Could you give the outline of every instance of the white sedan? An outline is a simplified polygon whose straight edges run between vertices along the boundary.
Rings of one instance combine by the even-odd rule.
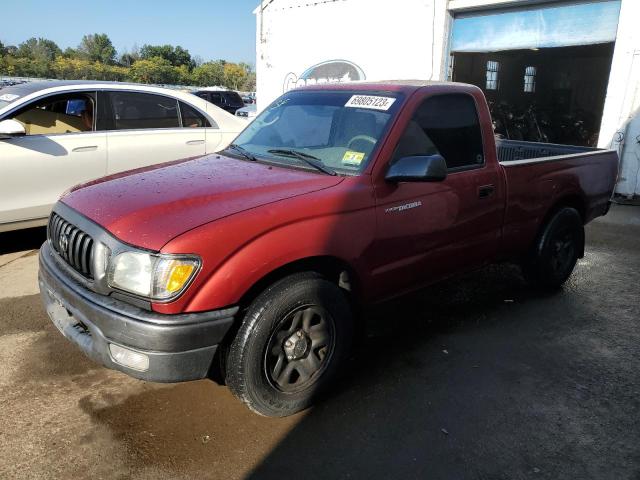
[[[0,89],[0,232],[45,224],[51,208],[61,194],[71,186],[110,174],[145,166],[219,151],[228,145],[247,124],[243,121],[208,102],[188,93],[144,85],[103,82],[71,81],[43,81],[23,84]]]

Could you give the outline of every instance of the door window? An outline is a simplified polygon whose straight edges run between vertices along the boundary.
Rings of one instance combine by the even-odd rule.
[[[243,107],[244,103],[240,95],[236,92],[223,92],[222,97],[224,100],[224,104],[232,107]]]
[[[47,135],[94,131],[95,127],[94,114],[95,110],[95,95],[87,93],[66,94],[50,96],[32,103],[16,112],[12,118],[23,125],[27,135]]]
[[[447,94],[433,96],[425,100],[417,109],[396,148],[394,159],[410,156],[426,156],[439,154],[445,159],[448,169],[452,170],[478,167],[484,164],[482,136],[474,100],[471,96],[464,94]]]
[[[210,122],[199,112],[191,106],[183,102],[180,102],[180,109],[182,120],[182,127],[193,128],[211,127]]]
[[[218,92],[213,92],[211,93],[210,94],[210,101],[216,105],[218,105],[218,106],[223,104],[222,95]]]
[[[153,94],[128,92],[110,92],[114,118],[113,129],[117,130],[130,129],[149,129],[178,128],[180,124],[176,99]]]

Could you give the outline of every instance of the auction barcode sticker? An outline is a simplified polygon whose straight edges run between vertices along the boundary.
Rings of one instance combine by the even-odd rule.
[[[396,99],[392,97],[375,96],[365,95],[353,95],[345,105],[345,107],[358,108],[363,108],[387,111],[392,105]]]

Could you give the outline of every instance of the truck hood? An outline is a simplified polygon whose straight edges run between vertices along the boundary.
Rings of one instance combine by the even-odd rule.
[[[273,166],[241,160],[215,154],[131,171],[106,177],[77,187],[61,199],[64,203],[100,225],[121,240],[133,245],[158,251],[169,241],[182,233],[209,222],[266,204],[316,191],[336,185],[342,181],[342,177]]]

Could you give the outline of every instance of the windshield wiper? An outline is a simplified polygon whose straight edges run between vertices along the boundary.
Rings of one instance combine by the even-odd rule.
[[[336,176],[337,172],[329,167],[323,164],[320,159],[312,155],[306,153],[291,149],[272,149],[267,152],[278,155],[293,157],[296,158],[317,169],[329,175]]]
[[[242,147],[236,144],[232,143],[227,148],[234,150],[238,152],[243,156],[249,160],[253,161],[257,161],[257,158],[251,153]]]

